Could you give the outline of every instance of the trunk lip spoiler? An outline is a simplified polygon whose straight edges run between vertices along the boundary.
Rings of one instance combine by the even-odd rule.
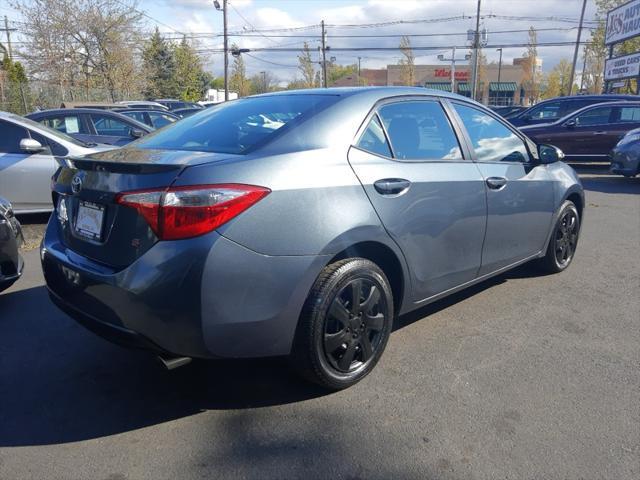
[[[177,163],[142,163],[102,160],[93,158],[74,156],[71,155],[67,156],[56,156],[55,159],[60,167],[86,171],[104,171],[122,173],[158,173],[167,172],[184,169],[188,165]]]

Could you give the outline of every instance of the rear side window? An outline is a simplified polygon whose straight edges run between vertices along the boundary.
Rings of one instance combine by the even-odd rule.
[[[79,115],[65,115],[61,116],[49,117],[39,120],[43,124],[48,127],[63,133],[70,134],[89,134],[83,124],[82,119]]]
[[[529,155],[525,143],[513,132],[506,126],[488,114],[475,108],[458,104],[453,104],[464,125],[470,138],[478,160],[482,162],[496,162],[500,161],[511,162],[521,162],[525,163],[529,161]]]
[[[640,122],[640,107],[634,106],[627,107],[623,107],[619,108],[619,117],[618,122]]]
[[[176,119],[168,115],[164,114],[160,112],[148,112],[148,114],[154,127],[158,129],[176,121]]]
[[[379,109],[379,114],[388,134],[394,157],[403,160],[462,160],[461,150],[452,127],[440,103],[435,101],[409,101],[385,105]]]
[[[383,129],[377,116],[378,115],[374,115],[365,131],[361,137],[357,145],[360,148],[369,152],[383,156],[391,157],[391,152]]]
[[[533,119],[540,120],[552,120],[560,118],[564,113],[562,102],[551,102],[540,106],[532,108],[527,115],[529,117]]]
[[[23,153],[20,147],[20,141],[25,138],[29,138],[28,132],[23,128],[12,123],[0,120],[0,153]]]
[[[170,128],[162,129],[144,137],[135,144],[139,148],[183,150],[238,154],[263,144],[273,138],[282,129],[310,118],[339,99],[339,97],[332,95],[304,94],[272,95],[261,97],[251,97],[224,103],[204,110],[198,114],[182,119]],[[259,123],[255,118],[262,118]]]
[[[145,124],[147,123],[144,112],[123,112],[121,113],[141,123]]]

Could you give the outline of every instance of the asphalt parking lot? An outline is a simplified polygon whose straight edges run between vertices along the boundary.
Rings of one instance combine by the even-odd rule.
[[[346,479],[639,479],[640,473],[640,181],[590,172],[582,176],[587,193],[587,211],[577,255],[571,268],[561,275],[539,277],[529,268],[521,268],[400,319],[380,364],[365,380],[350,390],[329,394],[299,381],[281,360],[198,362],[171,372],[164,371],[152,356],[119,348],[95,337],[53,307],[46,296],[36,247],[25,251],[27,266],[24,277],[0,297],[0,479],[55,478],[67,479],[210,478],[257,479],[335,478]],[[27,228],[35,246],[42,220],[33,220]]]

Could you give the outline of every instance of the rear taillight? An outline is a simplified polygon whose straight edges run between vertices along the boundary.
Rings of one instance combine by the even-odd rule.
[[[174,240],[194,237],[210,232],[219,227],[250,207],[268,194],[270,190],[263,187],[239,184],[219,184],[217,185],[204,185],[173,187],[166,189],[156,189],[121,193],[116,198],[116,203],[135,209],[148,223],[160,240]]]

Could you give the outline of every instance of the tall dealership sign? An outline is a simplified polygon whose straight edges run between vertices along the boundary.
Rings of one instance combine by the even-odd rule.
[[[640,77],[640,52],[629,55],[617,57],[613,57],[615,44],[620,43],[624,41],[635,37],[640,36],[640,0],[632,0],[613,9],[607,13],[607,18],[605,36],[605,43],[609,48],[609,58],[606,62],[604,75],[605,83],[605,91],[609,91],[611,85],[611,81],[629,78]]]

